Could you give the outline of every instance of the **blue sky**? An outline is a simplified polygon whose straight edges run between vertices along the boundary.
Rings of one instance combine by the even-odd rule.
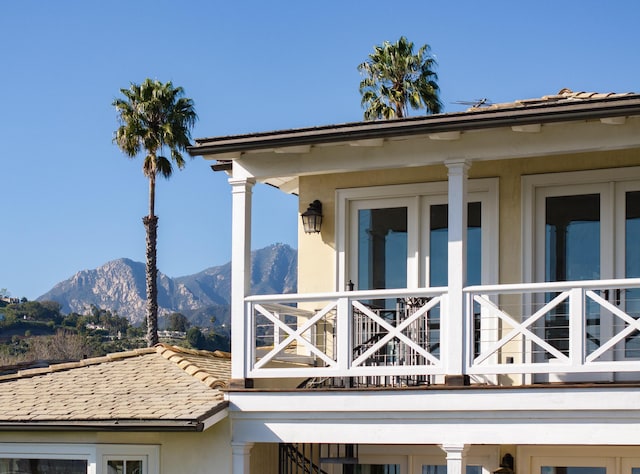
[[[356,65],[365,60],[375,44],[405,35],[418,46],[428,42],[438,62],[439,83],[446,112],[461,110],[455,102],[485,98],[497,102],[554,94],[566,86],[576,91],[639,91],[640,2],[629,0],[444,1],[410,0],[399,3],[384,1],[271,1],[65,0],[0,1],[0,82],[3,108],[0,119],[0,288],[7,288],[13,296],[35,299],[60,281],[121,256],[144,262],[144,230],[140,219],[147,211],[147,181],[141,173],[141,159],[128,160],[111,141],[117,122],[111,103],[121,89],[148,77],[180,85],[195,102],[199,118],[192,136],[201,137],[357,121],[362,119]],[[156,211],[159,217],[158,266],[163,273],[173,277],[190,274],[230,260],[230,190],[223,173],[213,173],[205,161],[197,157],[168,181],[159,181]],[[259,185],[256,190],[254,249],[282,241],[296,247],[297,200]]]

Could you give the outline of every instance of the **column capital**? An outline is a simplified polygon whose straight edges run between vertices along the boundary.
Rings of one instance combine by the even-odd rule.
[[[231,445],[232,449],[232,453],[238,455],[248,455],[254,444],[255,443],[249,442],[232,442]]]
[[[447,443],[439,446],[446,454],[448,459],[461,459],[470,446],[462,443]]]
[[[464,159],[448,159],[443,163],[447,166],[449,175],[458,173],[462,173],[466,174],[471,166],[471,163]]]
[[[251,188],[256,182],[255,178],[239,178],[232,177],[228,178],[229,185],[231,185],[233,189],[235,189],[242,186]]]

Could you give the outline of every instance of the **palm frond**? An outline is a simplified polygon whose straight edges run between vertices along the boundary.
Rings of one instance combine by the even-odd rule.
[[[361,94],[361,104],[365,110],[364,115],[366,120],[374,120],[384,118],[399,118],[407,116],[408,108],[415,109],[426,109],[426,113],[438,113],[443,109],[439,97],[439,88],[437,84],[437,75],[434,70],[437,64],[435,60],[430,54],[430,47],[426,44],[420,47],[417,53],[414,53],[414,44],[402,36],[396,43],[385,42],[381,45],[374,46],[374,52],[370,54],[368,60],[358,65],[358,69],[363,77],[359,85],[359,90]]]

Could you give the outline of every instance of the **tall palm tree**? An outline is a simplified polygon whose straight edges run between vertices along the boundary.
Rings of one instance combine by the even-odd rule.
[[[142,84],[131,84],[129,89],[120,89],[124,98],[114,99],[113,104],[116,108],[120,125],[115,134],[114,141],[126,155],[134,159],[143,149],[145,153],[142,169],[144,174],[149,180],[149,214],[142,219],[146,232],[146,285],[147,307],[147,345],[152,346],[158,343],[157,264],[156,254],[158,218],[155,214],[155,196],[156,176],[161,175],[168,179],[173,173],[173,162],[180,170],[185,164],[182,154],[190,144],[190,130],[195,123],[197,117],[192,100],[184,97],[184,90],[180,87],[174,87],[171,82],[164,83],[147,78]],[[170,151],[170,157],[165,156],[166,151]]]
[[[440,113],[442,105],[439,99],[439,87],[437,83],[437,74],[433,71],[437,64],[435,60],[429,53],[430,47],[425,44],[414,55],[414,44],[402,36],[397,42],[392,44],[386,41],[380,46],[374,46],[374,53],[370,54],[368,60],[358,66],[358,70],[366,77],[360,82],[361,104],[365,109],[364,116],[365,120],[400,118],[408,116],[408,107],[415,109],[425,108],[427,113]]]

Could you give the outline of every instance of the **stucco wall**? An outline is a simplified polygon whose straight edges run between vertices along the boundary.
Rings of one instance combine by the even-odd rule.
[[[336,234],[335,224],[336,190],[347,188],[446,181],[448,169],[443,165],[398,169],[308,176],[300,177],[300,212],[304,212],[309,202],[318,199],[323,203],[324,222],[321,234],[307,234],[299,230],[299,274],[298,283],[300,293],[334,291],[336,283]],[[522,198],[521,179],[524,175],[634,166],[640,166],[640,150],[623,150],[603,153],[585,153],[536,158],[476,162],[469,168],[469,179],[499,177],[500,262],[499,267],[499,283],[517,283],[523,280],[522,257],[522,227],[521,208]]]
[[[231,434],[229,418],[226,418],[203,432],[197,433],[188,433],[176,432],[170,433],[90,432],[14,432],[0,431],[0,443],[28,443],[87,444],[102,443],[107,444],[158,445],[160,449],[160,474],[188,473],[193,474],[231,474]]]

